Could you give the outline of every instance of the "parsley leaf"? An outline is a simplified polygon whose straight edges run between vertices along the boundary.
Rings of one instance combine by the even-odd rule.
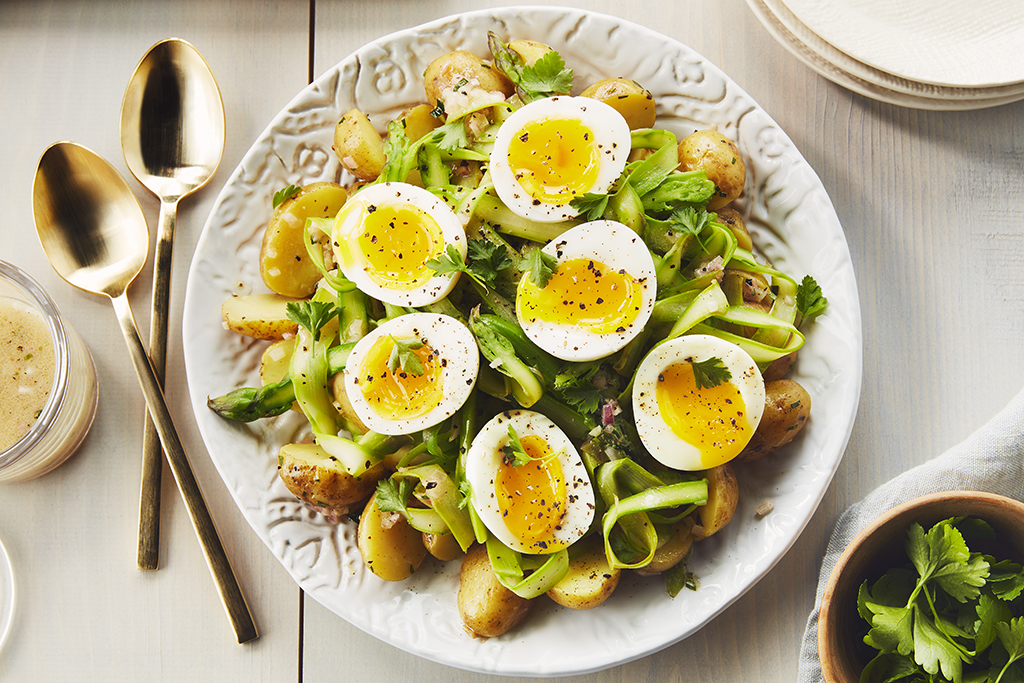
[[[519,53],[511,49],[493,32],[488,32],[488,44],[495,61],[494,66],[509,78],[516,87],[525,103],[556,95],[566,95],[571,92],[573,81],[573,70],[567,68],[561,56],[554,50],[546,53],[536,60],[532,66],[527,64]]]
[[[272,208],[275,209],[284,202],[292,197],[301,191],[301,188],[297,186],[289,184],[289,185],[273,194],[273,204]]]
[[[503,461],[506,466],[520,467],[530,462],[531,458],[525,449],[513,426],[509,425],[508,430],[509,442],[506,446],[502,447],[503,457]]]
[[[698,210],[693,207],[688,206],[679,208],[673,211],[668,220],[673,230],[684,235],[692,234],[699,235],[703,230],[712,220],[712,214],[704,210]]]
[[[314,340],[319,340],[319,334],[322,327],[333,317],[341,313],[334,302],[304,301],[302,302],[288,302],[286,306],[286,314],[288,318],[308,330],[313,336]]]
[[[413,480],[406,478],[397,479],[391,478],[380,480],[377,486],[376,501],[379,508],[383,511],[404,513],[407,507],[407,502],[413,486]]]
[[[731,373],[720,358],[716,357],[712,357],[702,361],[695,361],[691,362],[693,372],[696,386],[701,389],[712,388],[718,386],[724,382],[728,382],[732,377]]]
[[[586,221],[592,221],[601,219],[606,211],[611,195],[606,193],[595,193],[589,192],[582,195],[577,196],[570,200],[570,206],[576,210],[581,218]]]
[[[525,256],[521,266],[524,271],[529,271],[530,275],[530,282],[537,287],[543,289],[557,270],[557,259],[553,256],[544,252],[540,249],[534,249]]]
[[[461,148],[468,146],[468,138],[463,120],[460,118],[445,123],[434,130],[432,139],[442,151],[449,152],[453,152]]]
[[[797,294],[797,308],[802,317],[802,323],[807,322],[824,312],[828,305],[828,300],[823,295],[821,288],[812,276],[806,275],[798,285]]]
[[[388,360],[387,367],[392,374],[396,374],[399,370],[413,376],[422,376],[425,372],[424,364],[414,351],[423,348],[423,343],[417,340],[401,340],[389,335],[390,339],[394,345]]]
[[[581,413],[588,414],[596,412],[600,408],[601,396],[600,391],[593,385],[588,386],[570,387],[562,391],[562,397],[566,403],[578,409]]]
[[[507,250],[504,246],[482,239],[472,239],[467,242],[470,274],[477,276],[478,280],[488,286],[492,286],[498,273],[513,266],[513,262]]]
[[[1021,664],[1017,663],[1024,658],[1024,618],[1018,618],[996,624],[998,639],[1006,651],[1007,661],[1002,666],[998,674],[993,676],[993,680],[999,681],[1010,680],[1018,681],[1022,679]],[[1011,666],[1016,663],[1014,674],[1010,677],[1004,676],[1008,671],[1012,671]]]

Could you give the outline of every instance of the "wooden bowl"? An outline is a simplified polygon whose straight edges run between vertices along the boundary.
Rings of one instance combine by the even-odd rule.
[[[871,584],[892,567],[908,562],[904,545],[909,526],[915,522],[927,529],[935,523],[952,517],[971,516],[986,520],[998,534],[998,545],[992,548],[980,547],[970,549],[991,553],[998,559],[1008,559],[1021,563],[1024,558],[1024,503],[991,493],[961,491],[951,491],[932,494],[917,498],[888,511],[859,533],[843,553],[831,574],[823,596],[818,625],[818,650],[825,683],[858,683],[863,669],[878,652],[864,644],[863,639],[870,627],[857,612],[857,597],[859,588],[866,579]]]

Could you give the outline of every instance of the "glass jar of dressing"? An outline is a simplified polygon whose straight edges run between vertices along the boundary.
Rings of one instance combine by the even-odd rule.
[[[62,318],[54,303],[43,289],[25,273],[13,265],[0,260],[0,482],[23,481],[47,473],[65,461],[80,445],[92,424],[97,402],[97,378],[91,355],[83,340]]]

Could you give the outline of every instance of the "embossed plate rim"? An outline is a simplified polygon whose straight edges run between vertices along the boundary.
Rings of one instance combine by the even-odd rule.
[[[418,656],[468,670],[506,675],[559,676],[595,671],[643,657],[690,636],[748,590],[783,556],[809,521],[836,470],[852,428],[861,384],[861,327],[855,278],[842,229],[822,184],[784,132],[731,79],[692,50],[654,31],[605,15],[567,8],[511,7],[456,15],[387,36],[364,46],[299,93],[258,138],[225,185],[204,228],[189,273],[183,323],[184,350],[190,394],[199,429],[221,477],[249,524],[306,593],[362,630]],[[620,70],[639,79],[658,96],[660,120],[680,134],[712,123],[737,140],[748,156],[749,181],[742,207],[759,247],[781,267],[816,276],[831,301],[830,309],[812,329],[796,375],[815,399],[810,425],[797,442],[778,457],[744,466],[740,476],[741,502],[734,524],[699,545],[692,565],[702,580],[701,589],[669,600],[660,581],[627,577],[608,604],[582,615],[540,599],[527,623],[504,637],[474,641],[462,631],[455,605],[456,566],[428,563],[408,581],[390,585],[365,572],[355,548],[352,523],[332,524],[298,504],[276,477],[276,447],[297,432],[302,421],[293,414],[249,426],[223,422],[206,408],[206,398],[254,381],[261,346],[224,331],[219,320],[220,301],[231,294],[262,288],[256,265],[261,230],[270,212],[270,196],[285,184],[338,177],[341,171],[329,151],[336,116],[353,105],[371,111],[378,126],[403,106],[423,99],[418,78],[429,59],[457,46],[484,52],[487,29],[552,43],[576,71],[578,84]],[[767,498],[775,500],[776,512],[757,520],[753,510]]]

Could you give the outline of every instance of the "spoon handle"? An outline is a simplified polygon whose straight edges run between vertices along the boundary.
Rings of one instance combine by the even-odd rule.
[[[111,299],[141,385],[149,411],[153,419],[174,476],[239,643],[247,642],[258,637],[257,630],[187,457],[177,434],[154,371],[141,339],[125,292]]]
[[[176,218],[177,198],[170,199],[161,198],[161,202],[155,252],[151,320],[149,342],[149,357],[159,385],[163,387],[165,378],[169,311],[171,271]],[[144,430],[137,561],[138,568],[144,570],[157,570],[159,563],[160,509],[162,468],[163,460],[159,434],[147,410]]]

